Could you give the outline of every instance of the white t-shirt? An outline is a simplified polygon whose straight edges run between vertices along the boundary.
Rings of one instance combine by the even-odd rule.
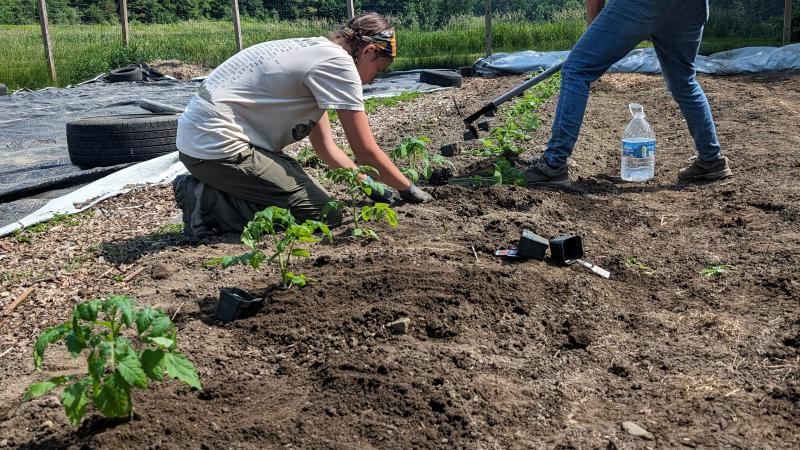
[[[192,98],[178,122],[177,147],[184,154],[201,159],[219,159],[233,156],[252,145],[270,151],[279,152],[286,146],[307,136],[327,109],[364,110],[362,84],[352,57],[340,46],[323,37],[272,41],[258,44],[243,50],[212,71]]]

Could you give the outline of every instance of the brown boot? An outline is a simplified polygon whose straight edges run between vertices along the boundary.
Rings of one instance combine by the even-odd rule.
[[[726,178],[733,175],[726,157],[722,157],[714,162],[707,162],[703,161],[698,158],[688,167],[680,170],[678,176],[679,180],[685,182],[691,182],[717,180]]]

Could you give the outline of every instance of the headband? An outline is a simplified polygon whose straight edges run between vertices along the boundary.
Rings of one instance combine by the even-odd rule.
[[[375,35],[369,36],[359,36],[360,40],[364,42],[374,44],[384,56],[394,58],[397,54],[397,49],[396,36],[393,28],[391,28]],[[349,27],[343,27],[340,33],[351,40],[357,33]]]

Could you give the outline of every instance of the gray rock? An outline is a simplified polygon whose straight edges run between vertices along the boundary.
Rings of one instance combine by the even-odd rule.
[[[643,428],[637,424],[633,422],[626,421],[621,424],[623,430],[632,436],[641,438],[647,440],[654,440],[654,435]]]
[[[54,408],[52,409],[59,408],[61,405],[59,398],[54,396],[49,396],[44,399],[44,406],[48,408]]]
[[[409,317],[403,317],[387,325],[394,334],[406,334],[410,327],[411,321]]]
[[[53,428],[54,424],[51,420],[47,420],[42,424],[42,428],[45,429],[49,429]]]
[[[0,448],[4,448],[8,446],[9,442],[8,439],[3,439],[1,440],[0,441]]]

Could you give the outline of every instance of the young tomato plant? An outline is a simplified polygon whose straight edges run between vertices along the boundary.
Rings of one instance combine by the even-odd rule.
[[[26,391],[25,400],[45,395],[58,386],[69,384],[63,391],[60,398],[70,422],[76,426],[85,415],[90,400],[105,417],[120,417],[133,415],[132,388],[149,388],[148,380],[163,381],[165,372],[169,378],[177,379],[194,388],[202,389],[195,366],[187,357],[177,351],[177,334],[174,324],[164,312],[148,307],[135,310],[133,300],[125,296],[113,295],[104,300],[92,300],[76,305],[70,320],[60,325],[46,329],[36,340],[34,351],[35,369],[41,370],[45,350],[51,344],[63,340],[73,358],[78,357],[84,350],[88,350],[87,363],[87,376],[69,375],[56,376],[45,381],[31,384]],[[134,331],[139,345],[122,334],[126,328]]]
[[[251,251],[238,256],[229,256],[208,261],[205,265],[220,265],[225,268],[238,264],[248,265],[259,271],[262,262],[266,260],[267,264],[277,265],[281,274],[283,288],[288,289],[295,285],[303,287],[310,281],[305,275],[290,271],[291,257],[300,257],[307,258],[311,256],[308,250],[296,247],[298,243],[316,243],[323,239],[314,235],[319,231],[330,240],[333,240],[328,226],[324,223],[319,221],[307,220],[303,223],[298,223],[292,214],[287,209],[271,206],[257,213],[254,217],[245,227],[241,236],[241,240]],[[274,249],[270,257],[257,247],[265,239],[270,239]]]
[[[455,178],[448,181],[449,184],[463,184],[480,187],[491,185],[511,185],[522,186],[526,184],[525,174],[524,171],[516,167],[510,162],[503,158],[498,158],[491,168],[489,173],[484,172],[473,176],[461,178]]]
[[[391,227],[397,227],[398,223],[396,213],[387,203],[376,203],[372,205],[366,205],[359,208],[359,203],[365,201],[375,191],[383,194],[384,187],[381,183],[373,181],[370,175],[377,173],[375,169],[369,166],[360,166],[356,169],[346,168],[340,168],[329,171],[326,175],[331,181],[345,184],[348,201],[332,200],[325,206],[324,214],[333,210],[347,210],[351,215],[353,222],[352,237],[362,237],[372,240],[378,239],[377,233],[374,229],[363,226],[364,223],[386,221]]]
[[[508,122],[503,126],[493,127],[490,132],[491,138],[482,140],[484,147],[475,151],[476,156],[485,156],[506,157],[519,155],[523,150],[517,146],[517,142],[525,140],[529,138],[517,125],[512,122]]]
[[[420,178],[427,180],[431,178],[435,167],[443,167],[447,166],[454,167],[452,163],[440,155],[430,155],[426,148],[426,144],[430,142],[429,138],[424,136],[413,138],[406,138],[396,147],[391,151],[390,156],[397,165],[402,161],[409,165],[399,170],[414,183],[418,182]]]

